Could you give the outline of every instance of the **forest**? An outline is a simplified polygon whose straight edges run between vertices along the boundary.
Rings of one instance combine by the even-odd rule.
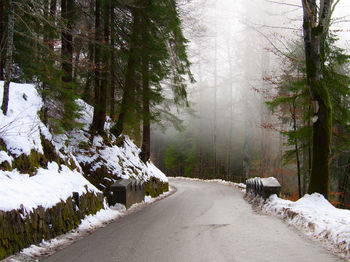
[[[141,149],[140,157],[145,162],[152,160],[167,176],[182,176],[206,179],[217,178],[239,182],[251,177],[276,177],[282,185],[283,196],[295,200],[307,193],[320,192],[337,207],[350,208],[350,191],[349,174],[350,168],[349,139],[350,108],[349,41],[347,5],[345,0],[301,0],[285,1],[255,0],[249,1],[177,0],[0,0],[0,80],[5,82],[1,109],[6,116],[10,82],[35,83],[45,104],[39,116],[52,132],[59,134],[80,126],[76,121],[79,107],[75,100],[79,98],[94,106],[93,121],[90,129],[91,141],[96,134],[108,139],[105,126],[108,118],[112,123],[111,132],[117,137],[122,134],[128,135]]]

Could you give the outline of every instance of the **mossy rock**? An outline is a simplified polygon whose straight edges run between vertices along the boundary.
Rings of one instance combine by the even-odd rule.
[[[12,171],[13,169],[11,165],[6,161],[2,161],[4,162],[0,163],[0,170],[5,171]]]
[[[79,202],[84,205],[77,212],[71,196],[64,202],[62,201],[49,209],[45,209],[40,206],[31,212],[23,219],[24,210],[22,209],[5,212],[0,212],[0,259],[1,259],[31,245],[40,243],[43,239],[47,239],[55,237],[60,234],[68,232],[80,224],[82,218],[89,214],[94,214],[102,208],[103,208],[103,195],[100,193],[88,192],[79,197]]]
[[[14,158],[12,165],[12,168],[17,168],[17,170],[21,173],[27,173],[31,175],[34,175],[39,167],[45,167],[45,169],[47,165],[47,161],[44,155],[43,155],[32,149],[29,155],[29,156],[22,154],[19,156]]]
[[[156,197],[163,193],[168,191],[169,190],[169,186],[167,182],[163,182],[157,178],[152,177],[149,181],[145,182],[145,195],[151,196],[152,197]]]

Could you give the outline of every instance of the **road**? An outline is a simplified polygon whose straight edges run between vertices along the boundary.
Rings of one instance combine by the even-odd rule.
[[[343,261],[332,254],[317,243],[312,242],[304,237],[294,229],[288,226],[279,219],[271,216],[257,214],[242,197],[242,193],[234,187],[212,183],[175,179],[171,179],[169,183],[177,188],[177,192],[169,197],[145,207],[120,219],[104,228],[98,229],[92,234],[45,259],[46,262],[61,261],[94,261],[98,262],[111,261],[153,261],[202,261],[236,261],[249,262],[272,261],[285,262],[291,261],[302,262]]]

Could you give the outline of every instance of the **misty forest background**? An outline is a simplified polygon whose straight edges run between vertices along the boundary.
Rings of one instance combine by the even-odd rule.
[[[319,104],[310,95],[309,63],[305,61],[305,39],[303,35],[303,12],[302,1],[242,0],[238,1],[224,0],[126,0],[122,1],[104,0],[0,0],[0,33],[1,39],[0,80],[5,80],[4,99],[1,109],[6,115],[7,107],[6,93],[9,81],[34,83],[39,87],[44,103],[41,118],[53,132],[60,133],[79,127],[75,121],[77,108],[74,100],[80,98],[94,106],[91,140],[97,135],[103,136],[108,144],[106,121],[111,124],[111,131],[116,137],[122,133],[129,135],[142,150],[140,156],[145,163],[150,159],[168,176],[182,176],[206,179],[218,178],[238,182],[257,176],[263,177],[274,176],[281,182],[283,197],[295,200],[307,192],[312,172],[313,124],[322,120],[317,118]],[[349,173],[350,169],[349,136],[350,111],[349,104],[349,47],[350,35],[348,31],[349,5],[344,1],[330,1],[338,4],[332,12],[330,30],[322,31],[321,65],[320,70],[333,110],[329,161],[322,161],[329,164],[329,198],[335,206],[350,208],[350,192]]]

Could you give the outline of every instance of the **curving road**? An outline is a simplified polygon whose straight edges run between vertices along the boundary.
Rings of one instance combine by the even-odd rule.
[[[238,189],[228,186],[205,182],[171,179],[169,183],[177,188],[177,192],[166,199],[154,203],[140,210],[122,218],[104,228],[99,229],[92,234],[45,259],[45,261],[85,261],[103,262],[112,261],[148,261],[152,262],[159,261],[240,261],[249,262],[272,261],[285,262],[291,261],[302,262],[343,261],[315,243],[303,237],[295,230],[276,218],[255,213],[247,202],[242,199],[242,194]]]

